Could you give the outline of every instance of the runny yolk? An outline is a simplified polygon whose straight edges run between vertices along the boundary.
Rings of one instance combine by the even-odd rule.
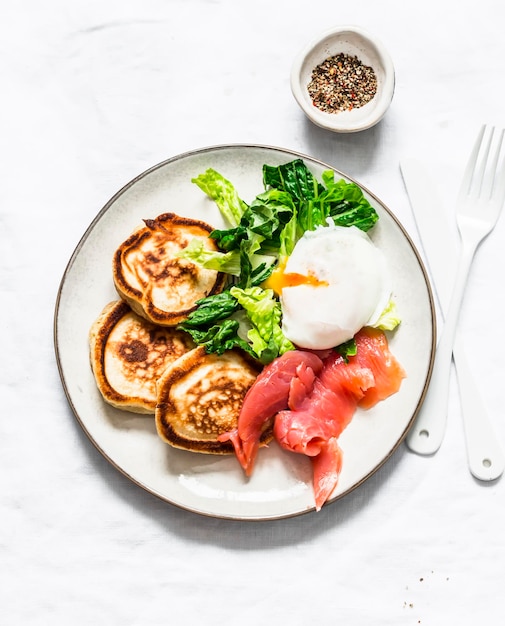
[[[273,271],[269,278],[265,282],[264,287],[272,289],[277,295],[281,295],[283,289],[287,287],[293,287],[303,285],[316,287],[321,286],[329,286],[327,281],[318,279],[314,274],[310,273],[306,275],[293,272],[286,272],[285,269],[287,259],[279,263],[279,264]]]

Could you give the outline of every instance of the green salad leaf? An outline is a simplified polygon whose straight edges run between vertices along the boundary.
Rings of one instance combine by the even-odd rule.
[[[267,364],[286,351],[294,349],[293,345],[283,334],[280,326],[282,314],[281,307],[272,290],[253,287],[244,289],[235,286],[219,294],[202,299],[197,302],[197,307],[178,328],[187,331],[198,345],[204,345],[207,351],[222,354],[225,350],[240,347],[262,363]]]
[[[396,302],[391,298],[388,304],[384,310],[381,314],[378,320],[372,325],[375,327],[382,330],[393,330],[401,323],[401,319],[398,312]]]
[[[231,295],[235,297],[246,313],[251,326],[247,334],[253,350],[261,362],[266,364],[278,356],[290,350],[294,350],[294,345],[283,335],[281,328],[282,311],[280,303],[275,297],[273,290],[254,287],[243,289],[233,286],[230,290]]]
[[[324,187],[317,181],[303,161],[302,159],[297,159],[279,166],[275,166],[263,165],[263,181],[266,188],[272,188],[286,191],[300,205],[309,200],[318,196]]]
[[[183,258],[189,260],[198,265],[205,268],[220,271],[235,276],[239,276],[241,271],[240,254],[239,250],[231,250],[228,252],[213,251],[206,248],[200,239],[194,238],[188,245],[177,254],[178,258]]]
[[[199,346],[204,346],[208,353],[215,353],[221,355],[227,350],[236,348],[240,348],[256,358],[258,357],[252,350],[248,342],[241,338],[238,333],[240,323],[236,320],[231,318],[220,321],[210,327],[196,328],[185,328]],[[184,329],[184,323],[180,326]]]
[[[348,341],[334,348],[336,352],[341,355],[346,363],[349,361],[349,356],[356,356],[357,352],[357,345],[356,340],[353,338]]]
[[[228,221],[231,226],[237,226],[247,206],[240,198],[233,184],[213,169],[209,168],[203,173],[192,179],[192,182],[198,185],[211,199],[215,201],[225,219]]]
[[[220,353],[232,347],[240,347],[265,364],[294,347],[281,331],[282,312],[280,302],[271,289],[265,289],[264,284],[276,266],[291,254],[299,238],[307,231],[333,223],[340,226],[355,226],[366,232],[378,221],[378,215],[357,184],[340,179],[336,180],[333,170],[324,171],[319,182],[302,159],[298,158],[279,166],[263,165],[263,189],[248,205],[240,196],[234,185],[211,167],[191,180],[217,205],[228,227],[211,233],[219,251],[208,251],[201,243],[193,242],[179,255],[201,266],[229,274],[229,286],[223,293],[200,300],[195,311],[179,327],[190,333],[197,344],[205,346],[207,351]],[[382,314],[380,322],[384,328],[392,325],[397,315],[392,309]],[[352,354],[353,342],[340,348],[344,357]]]
[[[212,325],[216,322],[227,318],[237,311],[239,307],[237,300],[232,296],[229,289],[221,293],[201,299],[197,303],[197,308],[191,312],[187,319],[179,325],[180,328],[189,332],[192,330]]]

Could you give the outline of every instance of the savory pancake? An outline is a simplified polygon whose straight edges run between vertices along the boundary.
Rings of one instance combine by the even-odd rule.
[[[183,321],[196,307],[196,300],[221,292],[224,284],[224,275],[214,270],[205,269],[185,259],[178,258],[177,254],[194,239],[200,240],[208,250],[217,250],[214,240],[209,237],[212,227],[200,221],[181,217],[171,213],[166,213],[153,220],[144,220],[145,226],[139,228],[116,249],[113,260],[113,279],[118,293],[131,307],[135,312],[156,324],[174,326]]]
[[[223,355],[207,354],[204,347],[198,347],[184,355],[164,372],[158,383],[158,402],[155,414],[157,431],[161,438],[174,447],[209,454],[231,454],[234,450],[230,441],[218,442],[218,436],[236,427],[239,413],[246,393],[261,370],[261,366],[244,353],[238,350],[226,351]],[[266,432],[262,439],[263,443],[271,439],[271,432]]]
[[[147,413],[154,414],[157,396],[156,385],[158,379],[169,365],[194,347],[191,337],[185,333],[172,328],[158,326],[137,315],[124,301],[116,301],[107,305],[90,329],[90,360],[97,385],[104,399],[114,407],[138,413]]]

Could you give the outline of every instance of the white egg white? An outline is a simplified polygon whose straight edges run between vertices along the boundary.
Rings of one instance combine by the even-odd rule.
[[[285,273],[311,274],[324,283],[316,285],[304,284],[283,288],[280,299],[283,313],[282,329],[287,338],[300,348],[315,349],[327,349],[341,344],[351,339],[363,326],[375,323],[388,303],[391,295],[391,280],[384,254],[373,243],[366,233],[355,227],[342,227],[331,225],[306,232],[296,245],[286,264]]]

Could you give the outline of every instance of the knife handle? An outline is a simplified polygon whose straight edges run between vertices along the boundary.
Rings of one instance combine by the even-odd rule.
[[[450,379],[453,350],[457,327],[458,318],[468,274],[479,239],[471,230],[469,238],[462,238],[462,244],[457,274],[455,279],[453,292],[446,316],[442,334],[436,350],[431,379],[426,395],[415,422],[407,436],[407,445],[415,452],[426,455],[435,453],[439,448],[444,437],[447,419]]]
[[[447,340],[442,339],[437,348],[430,383],[422,405],[414,423],[407,435],[406,442],[409,448],[416,453],[424,455],[430,455],[437,452],[444,438],[447,420],[450,373],[452,361],[452,347]]]

